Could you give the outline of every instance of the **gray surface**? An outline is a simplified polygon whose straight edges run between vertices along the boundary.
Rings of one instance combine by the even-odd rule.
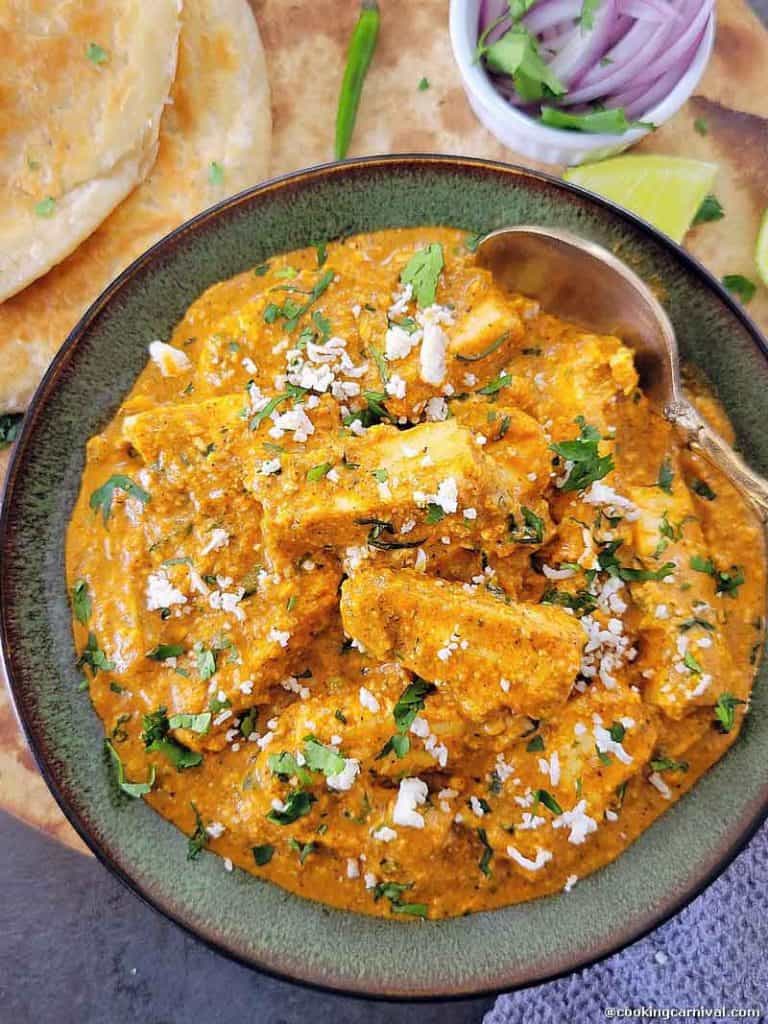
[[[420,1024],[479,1024],[493,999],[424,1005],[375,1003],[317,992],[266,977],[223,958],[191,938],[133,896],[93,858],[73,852],[0,812],[0,889],[3,901],[0,922],[0,1023],[5,1024],[129,1024],[231,1024],[357,1024],[398,1024],[418,1018]]]

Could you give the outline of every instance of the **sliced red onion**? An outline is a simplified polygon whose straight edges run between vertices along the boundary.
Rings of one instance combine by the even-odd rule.
[[[519,23],[536,38],[541,56],[568,90],[566,95],[548,100],[573,112],[588,112],[596,101],[608,109],[622,108],[630,120],[638,119],[667,96],[686,71],[698,50],[714,5],[714,0],[603,0],[594,11],[592,28],[587,28],[579,23],[584,0],[539,0]],[[506,0],[480,0],[479,33],[491,28],[486,41],[492,42],[501,37],[513,23]],[[540,106],[524,102],[516,91],[514,79],[504,75],[491,75],[493,84],[508,101],[534,117],[540,113]]]

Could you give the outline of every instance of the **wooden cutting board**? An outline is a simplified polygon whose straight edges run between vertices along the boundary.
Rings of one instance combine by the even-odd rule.
[[[696,94],[673,120],[640,145],[641,151],[700,158],[719,164],[715,190],[727,214],[723,220],[693,229],[685,245],[717,275],[740,272],[754,279],[753,252],[760,216],[768,204],[768,33],[743,0],[719,0],[716,51]],[[477,122],[466,101],[451,54],[447,24],[447,0],[381,0],[382,24],[379,46],[367,80],[350,155],[420,151],[461,154],[534,165],[503,147]],[[267,51],[274,120],[272,174],[279,174],[331,159],[337,94],[349,35],[357,14],[357,0],[251,0]],[[0,686],[0,806],[75,848],[85,849],[50,796],[23,741],[7,696]],[[748,311],[768,334],[768,289],[760,288]],[[704,137],[692,130],[695,118],[705,118],[710,129]],[[8,452],[0,453],[0,480],[7,464]],[[417,85],[426,76],[431,87],[421,92]]]

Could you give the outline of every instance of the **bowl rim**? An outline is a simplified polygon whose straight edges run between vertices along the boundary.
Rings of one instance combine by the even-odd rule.
[[[396,1003],[451,1002],[527,989],[569,976],[602,961],[642,939],[676,915],[714,882],[741,852],[768,818],[768,776],[761,787],[755,814],[743,824],[738,824],[714,863],[647,916],[638,927],[626,927],[594,950],[554,970],[544,969],[535,976],[450,992],[371,991],[360,987],[347,987],[308,973],[299,977],[223,943],[213,930],[195,926],[119,866],[107,845],[96,838],[69,800],[57,777],[50,753],[25,708],[21,683],[17,680],[9,640],[5,575],[0,571],[0,666],[5,672],[10,702],[23,735],[47,786],[67,820],[97,859],[145,904],[221,955],[277,979],[319,991],[366,1000]],[[174,246],[176,241],[227,210],[248,202],[255,195],[265,194],[305,180],[318,180],[331,175],[343,175],[350,170],[402,165],[414,167],[444,166],[459,171],[478,171],[527,178],[602,207],[664,247],[721,300],[740,323],[768,365],[768,340],[740,305],[710,271],[672,239],[635,214],[579,186],[539,170],[483,158],[414,152],[367,156],[319,164],[268,179],[219,202],[174,229],[138,257],[108,285],[86,311],[61,346],[33,395],[13,450],[0,497],[0,553],[10,539],[9,512],[17,480],[23,470],[34,427],[61,372],[89,326],[134,275]]]
[[[541,124],[503,99],[492,83],[486,71],[473,60],[473,40],[467,30],[466,19],[469,7],[467,0],[450,0],[450,33],[453,55],[465,88],[496,120],[521,133],[534,137],[539,143],[562,147],[566,150],[600,149],[624,143],[630,146],[650,133],[651,128],[633,128],[622,134],[582,132],[574,132]],[[689,64],[668,94],[642,115],[642,119],[660,128],[676,113],[697,87],[712,54],[715,36],[716,12],[714,7],[705,24],[701,41]]]

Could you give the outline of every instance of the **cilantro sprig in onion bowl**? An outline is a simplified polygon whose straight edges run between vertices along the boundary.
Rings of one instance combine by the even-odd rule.
[[[483,0],[480,7],[477,54],[493,77],[497,90],[509,101],[550,126],[580,131],[620,134],[634,127],[656,127],[642,118],[673,89],[697,55],[715,0]]]
[[[709,58],[714,35],[714,0],[451,0],[451,41],[468,96],[477,115],[503,142],[532,157],[555,163],[573,163],[617,152],[641,138],[675,113],[694,91]]]

